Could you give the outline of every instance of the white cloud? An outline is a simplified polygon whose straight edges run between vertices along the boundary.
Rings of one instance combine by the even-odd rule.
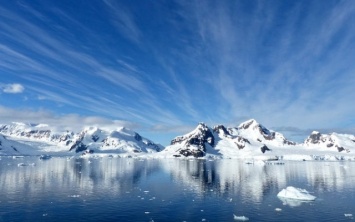
[[[3,92],[6,93],[16,94],[21,93],[25,90],[25,87],[23,85],[16,83],[12,83],[14,84],[7,84],[1,87]]]
[[[9,124],[12,122],[18,122],[43,124],[47,124],[55,130],[60,131],[69,130],[77,132],[88,126],[94,126],[99,127],[103,129],[109,130],[113,130],[123,126],[129,128],[133,130],[137,130],[140,126],[137,124],[132,122],[121,120],[114,120],[96,116],[81,116],[76,114],[72,114],[58,115],[51,112],[47,110],[37,110],[25,109],[21,110],[4,107],[0,106],[0,124]]]

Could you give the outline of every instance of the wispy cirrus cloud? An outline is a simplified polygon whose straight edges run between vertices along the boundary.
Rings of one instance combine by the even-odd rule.
[[[137,5],[126,2],[106,1],[94,1],[89,5],[78,2],[69,3],[84,9],[78,12],[53,2],[50,8],[45,1],[35,7],[30,1],[2,4],[0,10],[0,59],[1,82],[19,82],[26,87],[27,104],[39,107],[44,106],[63,107],[64,112],[71,110],[88,115],[100,115],[110,118],[137,121],[154,131],[170,131],[168,125],[184,128],[202,121],[212,124],[223,123],[232,127],[248,118],[254,118],[267,126],[296,126],[301,129],[334,127],[342,125],[351,127],[355,122],[353,115],[355,107],[348,103],[355,97],[353,87],[355,83],[354,46],[354,3],[347,1],[328,3],[300,1],[290,3],[259,1],[250,2],[246,1],[183,1],[144,3]]]
[[[124,5],[119,4],[119,2],[110,0],[105,0],[102,2],[104,2],[108,9],[111,15],[111,21],[121,34],[126,38],[130,40],[135,43],[139,43],[142,34],[135,21],[134,17],[128,9],[126,9]]]
[[[208,55],[215,63],[208,63],[203,60],[199,60],[199,67],[210,67],[204,74],[209,76],[211,86],[222,100],[216,114],[218,119],[238,119],[243,117],[256,118],[268,125],[278,124],[282,125],[286,123],[303,127],[327,127],[336,122],[340,123],[349,118],[355,109],[346,105],[346,100],[350,101],[354,94],[349,91],[354,80],[354,65],[348,60],[355,55],[350,51],[355,48],[353,43],[354,33],[348,31],[355,28],[350,21],[354,16],[354,4],[342,2],[334,7],[328,5],[321,7],[315,4],[309,5],[302,1],[293,3],[291,7],[285,7],[282,3],[274,5],[270,3],[260,2],[250,3],[239,1],[217,4],[211,2],[203,3],[194,1],[182,4],[186,12],[182,15],[192,20],[191,24],[198,30],[199,35],[207,50],[214,53]],[[191,13],[196,17],[191,19]]]

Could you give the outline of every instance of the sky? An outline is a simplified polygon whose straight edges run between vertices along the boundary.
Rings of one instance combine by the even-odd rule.
[[[253,118],[268,128],[284,133],[290,139],[305,138],[313,129],[325,132],[355,133],[355,2],[350,0],[304,1],[285,1],[281,0],[259,1],[239,0],[207,1],[109,0],[74,1],[70,0],[0,0],[0,124],[15,122],[47,123],[54,127],[77,130],[88,125],[110,128],[125,126],[156,142],[166,145],[176,136],[188,133],[201,121],[211,126],[218,124],[234,127],[247,120]]]

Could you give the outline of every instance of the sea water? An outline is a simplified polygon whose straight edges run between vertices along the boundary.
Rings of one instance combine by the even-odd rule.
[[[95,158],[72,158],[56,157],[46,160],[41,160],[37,157],[12,158],[3,156],[0,160],[0,221],[156,221],[234,221],[239,218],[246,218],[252,221],[353,221],[355,213],[355,162],[307,162],[287,162],[283,165],[246,164],[241,160],[228,159],[211,161],[201,160],[112,158],[107,157]],[[315,201],[303,201],[277,198],[277,193],[288,186],[304,189],[316,197]]]

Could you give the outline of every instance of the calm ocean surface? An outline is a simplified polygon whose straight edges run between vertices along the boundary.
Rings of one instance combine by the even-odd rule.
[[[174,159],[158,160],[145,160],[118,158],[78,159],[54,158],[43,161],[36,157],[13,158],[1,156],[0,161],[0,221],[147,221],[235,221],[232,214],[249,217],[249,221],[354,221],[355,211],[355,162],[287,162],[283,165],[249,165],[237,160],[178,160]],[[312,202],[288,201],[278,199],[277,193],[288,185],[305,189],[318,198]],[[28,166],[17,166],[22,163]]]

